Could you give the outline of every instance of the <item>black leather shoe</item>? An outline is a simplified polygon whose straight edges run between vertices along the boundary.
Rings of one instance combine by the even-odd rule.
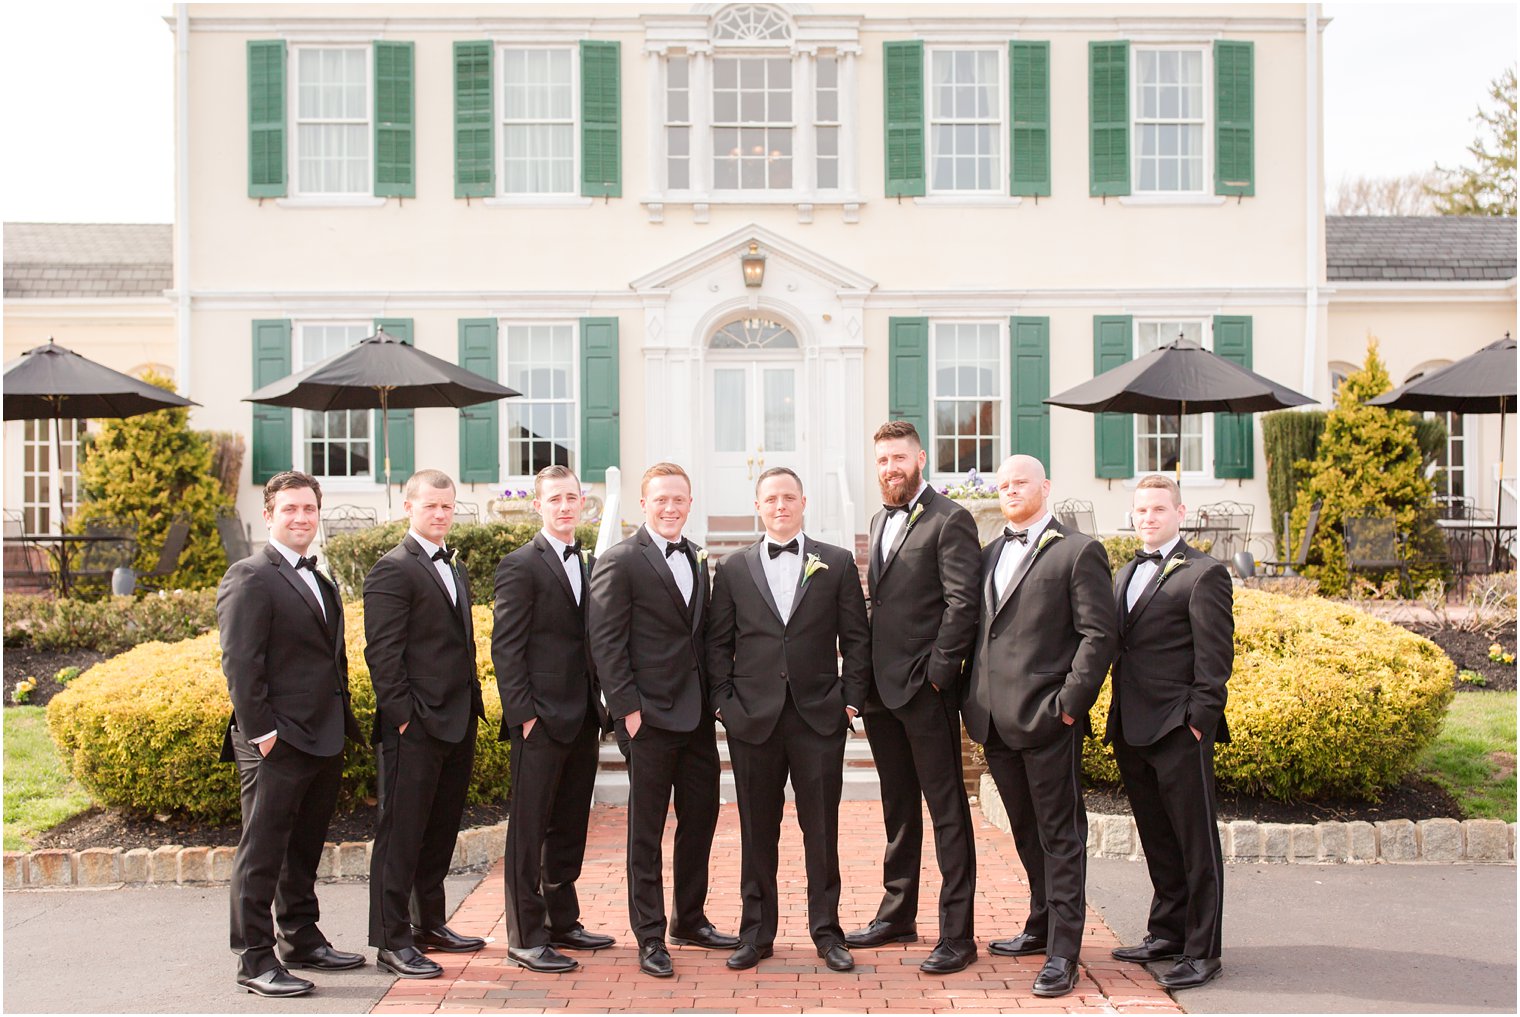
[[[426,979],[438,977],[443,971],[442,967],[424,955],[415,947],[408,946],[396,950],[380,949],[377,953],[377,967],[403,978]]]
[[[762,946],[743,942],[726,961],[726,967],[732,970],[743,970],[756,967],[760,960],[773,956],[773,947],[770,945]]]
[[[614,946],[616,941],[612,936],[590,933],[580,925],[564,932],[551,934],[551,945],[559,949],[586,950],[594,951]]]
[[[989,943],[988,947],[989,953],[1005,956],[1021,956],[1046,953],[1047,943],[1045,939],[1026,933],[1022,933],[1010,939],[995,940]]]
[[[895,943],[914,943],[918,938],[915,928],[895,928],[880,920],[873,920],[866,928],[846,933],[845,938],[846,945],[853,948],[870,948]]]
[[[553,946],[546,945],[538,947],[508,948],[508,958],[523,967],[536,972],[549,973],[562,973],[574,970],[579,967],[579,962],[558,952]]]
[[[842,945],[837,943],[824,950],[820,950],[819,955],[824,959],[828,969],[839,972],[849,971],[854,968],[854,960],[849,951]]]
[[[252,977],[239,976],[236,983],[249,992],[268,997],[291,997],[303,995],[312,991],[315,983],[292,975],[283,967],[275,967]]]
[[[1036,996],[1050,998],[1066,995],[1073,991],[1079,976],[1078,964],[1074,960],[1057,956],[1050,956],[1047,960],[1034,981],[1031,991]]]
[[[289,969],[346,970],[364,966],[366,962],[364,955],[337,950],[329,944],[325,944],[315,949],[282,957],[283,964]]]
[[[1137,963],[1146,963],[1162,960],[1174,960],[1182,957],[1184,952],[1184,944],[1160,939],[1148,934],[1140,945],[1116,948],[1110,952],[1114,958],[1123,961]]]
[[[967,946],[956,946],[947,941],[942,940],[935,947],[929,956],[920,966],[920,970],[926,973],[935,975],[950,974],[963,970],[977,959],[977,950],[974,944]]]
[[[639,965],[641,971],[654,977],[664,978],[671,977],[674,973],[671,958],[667,948],[663,942],[651,941],[640,948]]]
[[[487,944],[483,938],[460,936],[445,925],[432,930],[413,929],[413,939],[415,947],[423,951],[458,952],[473,952],[482,948]]]
[[[1183,956],[1167,971],[1157,976],[1157,981],[1164,987],[1170,990],[1178,990],[1199,987],[1218,977],[1222,972],[1222,962],[1218,959],[1200,959]]]
[[[740,944],[738,936],[722,934],[710,923],[690,932],[679,933],[672,931],[669,937],[669,942],[676,945],[701,947],[709,949],[730,950],[737,948]]]

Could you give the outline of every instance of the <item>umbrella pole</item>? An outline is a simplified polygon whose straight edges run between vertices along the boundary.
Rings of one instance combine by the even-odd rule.
[[[382,429],[384,448],[384,461],[383,465],[387,500],[387,523],[390,519],[392,511],[392,496],[390,484],[390,448],[388,426],[388,389],[381,387],[380,392],[382,415]]]
[[[1180,492],[1181,484],[1184,419],[1186,414],[1186,400],[1181,400],[1178,424],[1178,452],[1175,467],[1175,478]]]
[[[1505,456],[1505,405],[1501,400],[1499,418],[1500,429],[1499,440],[1499,455],[1496,485],[1495,540],[1492,557],[1492,567],[1497,572],[1501,561],[1501,521],[1503,491],[1502,487]]]

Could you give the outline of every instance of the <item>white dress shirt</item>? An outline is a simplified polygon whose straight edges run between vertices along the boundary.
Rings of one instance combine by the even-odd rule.
[[[1053,517],[1048,511],[1027,528],[1027,543],[1023,543],[1000,536],[994,539],[1003,539],[1004,545],[993,573],[994,591],[999,604],[1012,579],[1023,562],[1036,547],[1041,536]]]
[[[458,592],[453,569],[450,563],[445,559],[440,559],[431,562],[443,582],[445,588],[448,592],[452,603],[457,605],[458,599]],[[425,554],[431,558],[440,548],[438,545],[423,537],[414,530],[410,530],[409,534],[422,548]]]
[[[668,544],[677,543],[684,539],[684,532],[673,541],[668,540],[657,533],[650,531],[646,524],[645,528],[657,550],[662,554],[685,603],[691,604],[695,582],[695,574],[691,558],[685,555],[666,554]]]
[[[1138,562],[1131,575],[1126,592],[1126,611],[1131,610],[1149,584],[1181,539],[1179,533],[1160,549],[1162,560],[1160,564],[1148,560]]]
[[[573,554],[568,558],[563,557],[565,550],[573,545],[561,541],[549,533],[546,528],[540,531],[552,549],[561,559],[563,567],[570,584],[575,601],[579,606],[582,596],[582,585],[581,560],[579,554]]]
[[[317,579],[313,571],[296,567],[298,560],[303,556],[279,541],[271,537],[268,543],[282,555],[292,568],[312,592],[325,620],[326,616],[326,603]],[[260,744],[276,736],[277,731],[271,731],[257,737],[250,738],[249,741],[254,744]]]
[[[800,530],[795,537],[797,544],[797,553],[781,553],[773,558],[769,552],[769,545],[775,543],[779,545],[788,542],[775,540],[768,534],[762,551],[761,562],[771,592],[783,622],[789,621],[794,602],[805,554],[805,540]]]
[[[900,531],[906,526],[915,506],[925,490],[928,486],[928,482],[923,480],[914,496],[908,500],[906,513],[891,513],[885,521],[882,532],[879,555],[881,561],[884,565],[894,544]]]

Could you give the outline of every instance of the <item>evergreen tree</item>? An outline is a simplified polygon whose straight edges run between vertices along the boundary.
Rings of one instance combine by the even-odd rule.
[[[1472,215],[1515,216],[1517,208],[1516,172],[1516,124],[1517,90],[1516,70],[1512,66],[1490,84],[1489,95],[1495,105],[1487,110],[1480,107],[1474,119],[1479,123],[1479,134],[1467,149],[1476,164],[1449,171],[1437,165],[1436,172],[1445,176],[1446,184],[1430,188],[1438,212],[1444,215]]]

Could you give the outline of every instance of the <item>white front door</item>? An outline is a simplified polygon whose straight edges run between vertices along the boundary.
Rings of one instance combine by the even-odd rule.
[[[708,418],[711,422],[707,490],[698,494],[708,505],[709,531],[723,533],[759,533],[760,525],[754,514],[754,491],[757,478],[767,468],[785,465],[803,476],[804,462],[801,407],[802,373],[799,359],[730,359],[726,357],[710,359],[707,374]]]

